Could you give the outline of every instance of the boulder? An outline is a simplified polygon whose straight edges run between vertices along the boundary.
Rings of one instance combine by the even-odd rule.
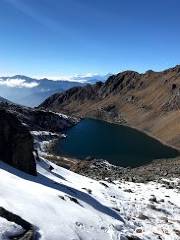
[[[175,90],[177,86],[174,82],[172,85],[172,90]]]
[[[32,175],[36,175],[36,166],[35,159],[33,153],[33,138],[27,128],[19,121],[15,115],[3,109],[0,109],[0,160],[1,160],[20,170]]]

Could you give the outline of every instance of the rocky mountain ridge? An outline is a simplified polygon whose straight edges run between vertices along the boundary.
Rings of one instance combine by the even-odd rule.
[[[77,116],[96,118],[111,122],[129,125],[129,126],[134,127],[158,138],[164,142],[178,148],[180,147],[180,83],[180,64],[175,67],[161,72],[155,72],[150,70],[143,74],[138,73],[134,71],[126,71],[110,76],[106,82],[97,82],[96,84],[72,88],[64,92],[53,95],[44,101],[40,106],[40,108],[66,113]]]
[[[3,109],[11,113],[17,117],[19,121],[29,129],[29,131],[48,131],[55,132],[57,133],[62,131],[63,130],[72,126],[78,122],[78,118],[67,117],[66,115],[55,113],[51,111],[46,111],[23,106],[12,103],[4,102],[0,102],[0,109]]]
[[[47,131],[60,133],[63,130],[72,126],[77,123],[77,119],[74,119],[61,114],[57,114],[52,112],[38,110],[30,108],[25,107],[11,103],[5,100],[0,103],[0,160],[5,162],[16,168],[32,175],[36,175],[36,167],[35,158],[37,157],[35,153],[33,136],[31,135],[30,131]]]

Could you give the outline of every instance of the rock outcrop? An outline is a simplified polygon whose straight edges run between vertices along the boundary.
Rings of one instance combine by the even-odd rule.
[[[31,240],[36,239],[36,235],[37,235],[35,231],[35,227],[31,224],[25,220],[23,219],[19,216],[7,210],[2,207],[0,207],[0,217],[4,218],[10,222],[13,222],[20,226],[24,229],[24,232],[19,235],[13,236],[12,235],[11,239],[16,240]]]
[[[50,111],[45,111],[33,108],[31,108],[15,104],[10,104],[7,102],[0,102],[0,109],[8,110],[8,112],[9,112],[16,116],[20,122],[27,126],[27,128],[31,131],[41,131],[60,132],[74,125],[78,122],[78,118],[69,117],[62,114],[55,113]]]
[[[36,165],[33,153],[33,139],[30,133],[26,127],[19,121],[15,115],[3,109],[0,109],[0,160],[1,160],[20,170],[32,175],[36,175]]]

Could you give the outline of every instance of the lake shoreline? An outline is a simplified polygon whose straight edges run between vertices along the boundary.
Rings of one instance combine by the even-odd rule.
[[[118,166],[127,167],[136,167],[141,166],[156,159],[171,158],[180,156],[180,152],[179,149],[175,148],[144,132],[136,128],[131,127],[126,124],[119,124],[105,121],[100,119],[88,118],[81,118],[79,124],[65,132],[67,135],[67,140],[60,140],[56,150],[54,154],[66,157],[75,158],[81,160],[85,160],[98,159],[107,160],[111,164]],[[103,148],[105,150],[103,153]]]
[[[137,182],[147,182],[155,180],[159,182],[163,182],[163,179],[180,178],[179,168],[180,162],[180,157],[165,159],[155,159],[151,162],[147,164],[144,164],[140,166],[135,168],[118,166],[111,164],[107,161],[101,161],[96,159],[89,161],[81,160],[74,158],[62,156],[57,156],[54,152],[53,148],[56,143],[56,141],[60,139],[60,135],[53,134],[49,133],[44,135],[41,131],[36,136],[36,147],[35,149],[39,152],[40,156],[60,166],[82,175],[98,180],[106,180],[110,182],[119,179],[119,180]],[[39,140],[39,136],[41,136]]]
[[[177,147],[172,145],[165,142],[161,139],[155,136],[149,132],[146,131],[131,125],[127,123],[126,124],[124,123],[112,122],[114,121],[106,120],[94,117],[81,117],[81,119],[91,119],[101,121],[106,123],[113,124],[118,126],[122,126],[130,128],[135,130],[146,135],[147,136],[152,138],[156,140],[163,145],[175,150],[177,150],[179,153],[180,156],[180,148]]]

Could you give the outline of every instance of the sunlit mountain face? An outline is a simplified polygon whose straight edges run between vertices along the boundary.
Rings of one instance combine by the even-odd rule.
[[[106,80],[109,75],[102,76],[98,75],[88,76],[76,76],[72,79],[73,78],[66,80],[56,80],[56,81],[45,78],[41,79],[36,79],[21,75],[14,75],[16,76],[8,77],[0,77],[0,96],[14,102],[20,104],[33,107],[37,106],[48,97],[53,94],[57,92],[61,92],[73,87],[78,86],[83,86],[89,83],[92,84],[98,81],[102,81]]]

